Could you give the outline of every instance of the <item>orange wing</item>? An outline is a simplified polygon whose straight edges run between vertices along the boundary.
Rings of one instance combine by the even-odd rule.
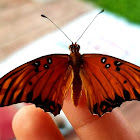
[[[59,114],[60,111],[63,105],[63,101],[72,82],[72,72],[70,67],[69,66],[69,56],[67,55],[49,55],[37,59],[27,63],[15,69],[0,79],[0,106],[4,106],[13,104],[21,102],[27,102],[33,103],[37,106],[40,107],[46,111],[52,112],[55,115]]]
[[[125,101],[135,100],[140,100],[140,67],[137,66],[130,63],[110,56],[97,54],[85,54],[81,57],[83,57],[83,66],[81,67],[80,74],[82,81],[84,90],[85,90],[87,101],[88,107],[91,112],[99,115],[100,116],[104,114],[106,112],[110,112],[115,107],[120,106],[121,103]]]

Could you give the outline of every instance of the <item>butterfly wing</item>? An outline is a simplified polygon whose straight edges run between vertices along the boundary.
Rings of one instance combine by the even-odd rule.
[[[99,115],[100,116],[104,114],[106,112],[110,112],[115,107],[120,106],[121,103],[125,101],[135,100],[140,100],[140,67],[137,66],[130,63],[110,56],[98,54],[85,54],[81,57],[83,57],[83,65],[80,72],[81,77],[83,85],[86,95],[88,107],[91,112]]]
[[[72,80],[72,72],[70,67],[69,66],[69,55],[64,54],[66,55],[50,55],[39,58],[25,64],[15,69],[0,79],[0,106],[5,106],[21,102],[27,102],[33,103],[37,106],[40,107],[46,111],[51,112],[55,115],[59,114],[63,104],[63,101],[71,84]]]

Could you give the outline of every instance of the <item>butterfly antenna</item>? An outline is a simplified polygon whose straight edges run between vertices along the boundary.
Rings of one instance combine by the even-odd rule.
[[[44,15],[40,15],[44,18],[46,18],[56,26],[68,39],[73,43],[69,37],[64,33],[62,29],[61,29],[50,19],[46,16]]]
[[[86,31],[95,19],[98,15],[104,12],[104,9],[102,9],[93,19],[91,22],[87,27],[79,38],[76,42],[77,43]]]

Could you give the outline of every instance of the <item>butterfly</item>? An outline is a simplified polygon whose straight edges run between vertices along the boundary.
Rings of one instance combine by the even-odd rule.
[[[42,108],[46,112],[50,112],[55,115],[59,114],[61,109],[63,105],[63,102],[67,95],[69,89],[73,90],[72,91],[71,95],[73,103],[76,107],[78,105],[82,92],[86,95],[87,105],[91,113],[97,114],[101,117],[104,113],[112,111],[112,109],[121,105],[125,101],[136,100],[140,100],[140,67],[130,63],[114,57],[106,55],[98,54],[85,54],[81,55],[79,52],[80,47],[77,43],[73,44],[73,42],[69,47],[70,51],[70,55],[66,54],[57,54],[47,55],[36,59],[20,66],[7,74],[0,79],[0,105],[1,107],[22,102],[30,103],[34,103],[38,107]]]
[[[79,53],[80,47],[77,43],[72,43],[69,47],[70,55],[66,54],[57,54],[47,55],[36,59],[26,63],[13,70],[1,78],[0,79],[0,108],[5,106],[22,102],[30,103],[34,103],[38,107],[42,108],[46,112],[50,112],[55,115],[59,114],[63,106],[63,101],[67,96],[69,88],[71,90],[71,96],[73,104],[77,106],[83,93],[86,95],[87,104],[88,108],[92,114],[96,114],[100,116],[107,112],[111,112],[113,108],[120,106],[124,101],[136,100],[140,100],[140,67],[120,59],[111,56],[99,54],[84,54],[82,55]],[[42,15],[43,17],[47,18],[46,16]],[[59,27],[58,28],[65,34]],[[104,11],[102,10],[99,14]],[[68,39],[70,38],[65,35]],[[90,24],[94,21],[92,20]]]

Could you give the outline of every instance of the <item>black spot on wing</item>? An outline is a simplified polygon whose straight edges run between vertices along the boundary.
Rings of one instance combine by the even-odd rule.
[[[32,83],[33,82],[29,81],[29,85],[32,85]]]
[[[44,68],[47,69],[49,69],[49,66],[46,64],[44,64]]]
[[[125,84],[128,82],[125,80],[124,83]]]
[[[120,69],[117,65],[116,70],[119,71],[120,71]]]
[[[40,61],[37,61],[33,63],[33,65],[35,68],[35,72],[39,72]]]
[[[123,90],[124,96],[126,101],[130,101],[131,99],[130,100],[130,95],[128,91],[127,90]]]
[[[40,66],[40,61],[37,61],[33,63],[33,66],[38,67]]]
[[[119,61],[114,61],[114,65],[117,66],[121,66],[123,63]]]
[[[47,62],[48,64],[52,64],[52,58],[50,56],[48,59],[47,57]]]
[[[40,105],[42,105],[42,102],[41,95],[40,95],[34,99],[33,102],[37,107]]]
[[[119,61],[114,61],[114,65],[116,66],[116,70],[119,71],[120,71],[120,67],[118,66],[121,66],[123,63]]]
[[[28,103],[29,102],[32,102],[33,95],[33,91],[30,91],[27,95],[26,99]]]
[[[39,68],[37,66],[35,69],[35,72],[39,72]]]
[[[106,63],[106,59],[107,61],[106,57],[103,57],[101,60],[102,63]]]
[[[106,68],[110,68],[111,65],[110,64],[106,64],[105,67]]]

